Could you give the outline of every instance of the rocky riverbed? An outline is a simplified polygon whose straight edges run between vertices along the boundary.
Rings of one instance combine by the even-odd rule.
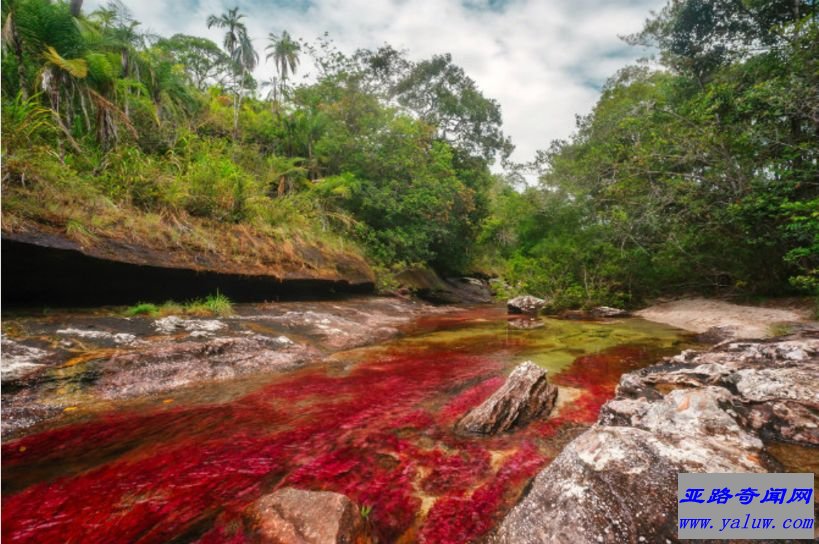
[[[121,317],[104,311],[76,313],[64,312],[6,319],[2,338],[3,438],[13,437],[40,423],[53,419],[74,420],[80,415],[112,408],[112,403],[178,391],[201,384],[234,380],[251,375],[292,370],[316,361],[331,353],[383,341],[398,335],[402,329],[419,316],[443,315],[455,311],[454,307],[436,307],[409,300],[391,298],[363,297],[342,302],[322,301],[310,303],[307,310],[304,303],[286,303],[237,305],[237,314],[224,318],[169,315],[161,318],[141,317]]]
[[[360,535],[378,542],[468,542],[484,539],[522,495],[529,481],[597,418],[600,406],[611,397],[621,375],[689,346],[689,338],[678,330],[638,319],[576,320],[508,316],[502,306],[434,307],[405,300],[366,297],[334,302],[237,305],[235,315],[223,318],[180,316],[126,318],[106,312],[56,312],[35,316],[5,316],[3,328],[9,373],[3,388],[5,436],[3,443],[3,540],[9,542],[256,542],[264,534]],[[473,409],[504,423],[491,435],[457,426]],[[306,526],[315,511],[327,512],[322,526]],[[526,372],[503,387],[513,370],[527,360]],[[507,396],[519,390],[535,396],[520,403]],[[347,528],[347,522],[361,518],[366,522]]]
[[[708,350],[680,330],[629,317],[594,319],[581,315],[565,320],[508,314],[499,306],[432,306],[404,299],[364,297],[341,301],[237,305],[235,315],[220,318],[179,315],[126,318],[106,310],[5,317],[3,325],[3,538],[9,542],[120,541],[253,542],[297,536],[375,542],[651,542],[676,540],[676,473],[682,471],[816,471],[819,336],[806,325],[798,335],[766,341],[730,340]]]
[[[568,445],[554,461],[535,478],[527,495],[506,517],[491,542],[499,543],[524,543],[675,542],[677,533],[676,482],[678,472],[817,472],[819,455],[819,334],[814,332],[768,341],[727,341],[707,351],[686,351],[650,367],[623,375],[618,386],[617,396],[602,407],[598,422]]]

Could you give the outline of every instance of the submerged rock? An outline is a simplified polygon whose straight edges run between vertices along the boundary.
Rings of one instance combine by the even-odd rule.
[[[537,314],[546,306],[546,300],[529,295],[523,295],[521,296],[515,297],[507,301],[507,309],[510,314]]]
[[[161,318],[82,313],[50,313],[44,316],[12,318],[3,326],[14,332],[13,339],[8,333],[2,336],[2,437],[18,435],[37,423],[62,416],[104,408],[110,400],[146,398],[187,388],[283,371],[321,360],[323,355],[388,339],[399,334],[401,329],[421,315],[443,315],[453,309],[383,297],[363,297],[346,300],[270,303],[235,306],[235,314],[228,317],[196,318],[189,316],[169,316]]]
[[[592,317],[599,318],[603,318],[626,317],[630,315],[629,312],[623,309],[605,306],[599,306],[591,309],[589,313]]]
[[[538,417],[548,415],[554,407],[558,392],[557,388],[548,382],[548,372],[528,360],[516,367],[501,388],[480,405],[468,412],[456,425],[459,431],[484,434],[496,434],[524,424]]]
[[[497,543],[552,543],[649,542],[677,541],[677,472],[762,472],[782,470],[767,454],[762,438],[771,438],[809,446],[819,445],[819,396],[814,385],[819,382],[819,339],[798,338],[777,342],[726,342],[707,352],[686,351],[659,364],[623,376],[615,398],[602,407],[598,423],[568,445],[554,461],[535,478],[528,494],[505,518],[490,541]]]
[[[284,488],[263,497],[251,505],[246,512],[246,516],[254,528],[258,542],[268,544],[364,544],[374,542],[365,520],[357,506],[344,495],[337,493],[321,491],[309,491],[292,488]]]

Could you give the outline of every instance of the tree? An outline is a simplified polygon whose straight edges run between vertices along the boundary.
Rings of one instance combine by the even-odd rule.
[[[224,48],[238,69],[234,71],[234,137],[238,136],[238,129],[239,111],[247,77],[258,64],[258,54],[252,46],[252,42],[248,35],[246,26],[242,21],[244,15],[238,12],[238,6],[219,16],[210,15],[207,20],[208,28],[216,27],[226,30],[223,42]]]
[[[19,92],[24,100],[28,98],[29,92],[24,59],[22,42],[17,25],[15,12],[16,2],[3,3],[3,15],[4,19],[2,31],[2,41],[4,54],[9,48],[13,52],[16,63],[17,81]]]
[[[70,5],[70,11],[73,17],[78,17],[81,15],[83,0],[71,0]]]
[[[222,86],[232,77],[236,67],[230,57],[213,42],[205,38],[180,34],[176,34],[170,38],[158,40],[156,47],[169,55],[184,69],[193,85],[200,90],[204,91],[210,86]]]
[[[488,162],[492,162],[497,154],[503,159],[507,158],[513,149],[511,142],[502,132],[502,119],[500,107],[497,101],[484,97],[473,80],[458,66],[452,63],[451,55],[445,53],[413,65],[408,72],[393,88],[393,95],[401,105],[409,109],[437,128],[439,137],[446,140],[458,149],[468,154],[481,157]]]
[[[298,42],[293,40],[287,31],[283,31],[280,37],[272,33],[268,34],[269,45],[265,48],[268,52],[266,57],[268,60],[273,58],[275,67],[280,81],[280,91],[283,98],[285,96],[287,81],[289,75],[294,75],[299,64],[299,53],[301,50],[301,46]]]
[[[647,21],[643,31],[627,38],[630,43],[653,46],[660,49],[661,59],[665,64],[681,73],[694,76],[701,84],[707,81],[716,69],[786,42],[788,35],[785,27],[816,11],[816,3],[810,0],[672,0],[657,14]]]
[[[794,288],[817,291],[819,214],[814,213],[819,196],[819,122],[819,70],[819,26],[803,1],[674,0],[639,35],[653,38],[668,69],[653,71],[644,66],[628,67],[609,80],[591,114],[579,119],[575,135],[538,154],[542,169],[539,210],[510,217],[518,246],[508,260],[515,275],[549,289],[568,277],[574,291],[629,294],[636,298],[676,291],[741,291],[772,295],[792,292]],[[526,224],[547,225],[564,210],[574,211],[575,219],[558,223],[573,225],[567,233],[554,224],[546,231],[531,230]],[[552,263],[572,260],[580,266],[543,273]],[[589,290],[586,285],[605,286]]]

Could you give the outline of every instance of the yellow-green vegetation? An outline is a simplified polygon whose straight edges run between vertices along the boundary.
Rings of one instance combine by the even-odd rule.
[[[162,316],[182,314],[202,316],[217,316],[224,317],[234,314],[232,301],[222,293],[218,292],[201,299],[196,299],[183,303],[168,301],[160,305],[149,303],[139,303],[124,310],[123,314],[129,317],[142,316],[157,317]]]
[[[376,264],[425,261],[450,270],[465,266],[482,218],[487,214],[485,190],[491,179],[488,166],[495,156],[507,154],[510,144],[500,131],[499,105],[482,96],[471,79],[444,54],[416,64],[391,47],[344,56],[323,39],[308,48],[287,33],[271,34],[267,51],[280,76],[267,97],[251,74],[260,59],[238,9],[209,17],[206,24],[225,33],[223,48],[204,38],[182,35],[150,40],[122,4],[112,3],[86,14],[73,12],[68,1],[10,0],[3,2],[4,54],[2,60],[3,227],[6,232],[44,225],[90,248],[109,238],[168,252],[214,255],[226,261],[313,266],[309,255],[357,254],[361,246]],[[301,55],[310,53],[321,68],[318,80],[302,85],[290,84]]]
[[[791,334],[795,328],[793,324],[789,323],[775,323],[769,326],[770,335],[774,336],[785,336]]]
[[[141,316],[143,315],[148,316],[155,316],[160,314],[160,307],[152,303],[137,303],[136,305],[129,307],[123,312],[126,316],[130,317]]]
[[[185,313],[193,314],[206,314],[215,315],[223,317],[233,314],[233,308],[232,303],[229,298],[218,292],[214,295],[209,295],[203,299],[197,299],[190,302],[184,306]]]
[[[630,345],[659,350],[680,346],[685,341],[685,333],[672,327],[635,318],[630,318],[608,322],[594,322],[557,319],[541,317],[542,326],[529,329],[517,328],[505,321],[487,320],[482,326],[472,322],[469,327],[437,331],[399,339],[390,344],[373,348],[365,348],[367,352],[383,350],[393,353],[403,345],[414,349],[423,348],[483,353],[502,352],[510,365],[530,360],[554,373],[558,372],[568,366],[579,356],[597,353],[616,346]]]

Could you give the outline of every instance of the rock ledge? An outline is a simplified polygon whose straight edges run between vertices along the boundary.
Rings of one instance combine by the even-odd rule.
[[[677,542],[677,472],[783,472],[783,466],[767,452],[764,441],[786,442],[807,447],[819,447],[819,395],[814,384],[819,383],[819,338],[801,336],[769,341],[724,342],[707,352],[687,351],[653,366],[622,376],[616,398],[604,405],[597,423],[567,446],[555,460],[536,477],[524,499],[510,511],[490,540],[495,543],[536,543]]]

